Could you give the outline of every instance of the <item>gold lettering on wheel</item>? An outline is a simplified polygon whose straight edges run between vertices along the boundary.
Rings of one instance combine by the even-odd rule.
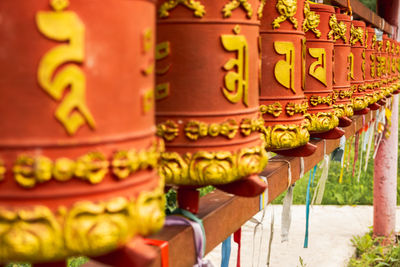
[[[289,89],[294,93],[296,93],[294,86],[295,76],[294,70],[295,64],[295,50],[293,42],[274,41],[274,47],[276,52],[281,55],[285,55],[285,60],[280,60],[275,64],[274,73],[276,79],[280,84]]]
[[[66,89],[70,89],[55,112],[56,118],[62,123],[69,135],[73,135],[82,125],[86,123],[93,129],[95,128],[95,122],[86,104],[86,79],[83,71],[76,65],[69,64],[64,67],[55,75],[54,74],[59,67],[64,64],[73,62],[78,63],[82,63],[84,59],[84,41],[85,29],[84,25],[75,12],[63,10],[69,6],[68,0],[52,0],[51,5],[54,11],[39,11],[36,16],[36,23],[39,30],[46,37],[63,43],[52,49],[43,56],[39,63],[37,76],[39,85],[55,100],[61,100]]]
[[[309,48],[309,53],[312,57],[318,59],[310,65],[309,70],[309,74],[315,78],[326,86],[327,85],[326,76],[326,52],[324,48]]]
[[[146,76],[153,74],[154,70],[154,59],[152,51],[153,51],[154,47],[154,36],[153,32],[151,28],[146,28],[143,33],[142,38],[142,53],[147,57],[149,57],[149,63],[142,70],[143,74]],[[154,88],[145,89],[141,97],[142,106],[142,110],[143,114],[145,114],[149,112],[153,109],[154,105]]]
[[[232,52],[232,51],[237,52],[237,58],[231,59],[223,66],[223,70],[229,71],[225,76],[224,80],[225,82],[225,88],[222,89],[223,94],[230,102],[235,103],[239,102],[241,99],[246,107],[248,106],[248,100],[249,62],[249,58],[248,45],[245,36],[241,35],[222,35],[221,40],[223,46],[227,51]],[[237,34],[240,32],[240,28],[236,26],[234,32]],[[237,72],[229,70],[236,69]]]
[[[376,72],[376,58],[374,54],[371,54],[370,57],[371,62],[370,65],[370,74],[372,78],[375,78]]]
[[[170,43],[166,41],[160,43],[156,45],[156,48],[155,57],[157,61],[160,61],[166,58],[170,55]],[[156,85],[155,99],[160,100],[164,99],[168,97],[170,92],[170,86],[169,82],[164,82],[166,83],[161,83]],[[165,67],[156,69],[156,75],[159,76],[165,75],[170,69],[172,64],[168,63]]]
[[[353,53],[350,53],[348,56],[348,74],[347,79],[348,81],[353,80],[354,80],[354,57]]]

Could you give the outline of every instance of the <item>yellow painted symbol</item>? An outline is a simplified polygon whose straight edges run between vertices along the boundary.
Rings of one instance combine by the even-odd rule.
[[[374,54],[371,54],[370,57],[371,61],[370,66],[370,73],[372,78],[375,78],[376,72],[376,58]]]
[[[52,98],[61,102],[55,113],[56,118],[62,123],[69,135],[73,135],[82,125],[86,123],[93,129],[95,128],[95,122],[86,104],[86,79],[83,71],[76,65],[69,64],[62,68],[55,74],[58,68],[64,64],[73,62],[78,63],[82,63],[84,59],[84,41],[85,29],[84,25],[75,12],[63,10],[69,5],[68,0],[52,0],[51,5],[54,11],[39,11],[36,16],[36,23],[39,30],[46,37],[63,43],[52,49],[43,56],[39,63],[37,76],[39,84]],[[67,88],[70,89],[62,101],[64,93]]]
[[[353,53],[350,53],[348,56],[348,76],[347,80],[350,81],[350,80],[354,80],[354,57]]]
[[[142,50],[143,54],[147,54],[152,51],[154,41],[153,34],[151,28],[147,28],[144,32],[142,38]],[[144,75],[151,75],[154,71],[154,60],[152,57],[148,66],[144,67],[143,70],[142,69]]]
[[[153,89],[149,89],[145,91],[144,92],[142,96],[142,107],[143,113],[148,113],[153,108],[154,104],[154,91]]]
[[[327,85],[326,76],[326,52],[324,48],[309,48],[309,53],[312,57],[318,59],[310,65],[309,70],[309,74],[315,78],[326,86]]]
[[[365,63],[366,55],[365,50],[363,50],[362,55],[362,63],[361,67],[362,71],[362,75],[363,79],[365,79],[366,73],[365,74],[366,70]]]
[[[155,57],[157,61],[160,61],[168,57],[170,54],[171,49],[170,48],[170,42],[166,41],[160,43],[156,45],[156,48]],[[168,97],[170,93],[170,85],[169,81],[164,83],[158,84],[156,86],[155,98],[156,100],[160,100],[164,99]],[[165,75],[170,69],[172,64],[168,63],[165,67],[156,69],[156,75],[159,76]]]
[[[305,90],[306,76],[306,50],[307,52],[306,44],[306,40],[304,37],[302,40],[302,89]]]
[[[295,76],[294,70],[295,64],[295,50],[293,42],[274,41],[274,46],[275,50],[278,54],[285,55],[285,60],[280,60],[275,64],[274,73],[276,79],[280,84],[289,89],[294,93],[296,93],[294,86]]]
[[[222,90],[224,96],[232,103],[236,103],[242,100],[245,106],[248,107],[249,65],[249,57],[248,46],[247,41],[245,36],[241,35],[222,35],[221,40],[223,47],[228,51],[233,52],[237,52],[237,58],[231,59],[223,66],[223,70],[229,71],[225,76],[224,80],[225,82],[225,86]],[[236,68],[237,72],[231,70]]]

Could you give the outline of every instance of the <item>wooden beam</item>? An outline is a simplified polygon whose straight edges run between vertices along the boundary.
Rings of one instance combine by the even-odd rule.
[[[208,253],[259,211],[259,197],[251,198],[236,197],[217,190],[200,199],[200,206],[198,217],[202,219],[206,233],[206,253]],[[192,228],[185,226],[176,226],[172,227],[164,227],[161,232],[149,238],[168,241],[169,245],[169,265],[176,267],[183,267],[195,265],[195,253]],[[273,200],[287,189],[288,185],[288,165],[287,161],[291,163],[292,176],[291,185],[299,179],[300,169],[300,158],[276,156],[271,159],[266,168],[261,175],[266,176],[268,180],[269,203]],[[326,153],[330,153],[339,146],[339,140],[313,140],[312,142],[318,147],[315,153],[309,157],[304,158],[305,172],[309,170],[324,158],[324,144],[326,141]],[[353,135],[363,127],[363,120],[367,123],[373,119],[375,113],[370,112],[369,114],[365,115],[364,119],[360,116],[353,116],[353,124],[345,129],[347,138]],[[158,258],[156,262],[160,263],[162,259]]]
[[[379,29],[385,32],[394,36],[397,34],[397,24],[396,27],[390,24],[374,12],[368,8],[358,0],[351,0],[350,3],[354,15],[358,16],[361,19]],[[335,6],[343,7],[347,8],[347,0],[324,0],[324,3]]]

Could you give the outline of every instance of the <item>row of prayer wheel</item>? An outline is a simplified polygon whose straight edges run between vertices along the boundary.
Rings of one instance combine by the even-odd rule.
[[[267,165],[267,151],[296,156],[308,156],[316,150],[309,142],[310,136],[320,138],[339,138],[345,132],[337,126],[350,126],[352,113],[363,114],[384,104],[386,98],[399,90],[400,45],[384,34],[382,42],[377,40],[374,29],[339,12],[330,6],[302,1],[266,0],[139,0],[123,1],[14,0],[0,2],[1,23],[0,28],[0,139],[0,265],[15,261],[34,262],[56,262],[75,255],[99,256],[119,248],[134,238],[139,239],[161,229],[164,219],[164,185],[180,187],[180,203],[190,210],[193,201],[197,202],[196,188],[208,185],[242,196],[254,196],[264,191],[266,186],[257,176]]]

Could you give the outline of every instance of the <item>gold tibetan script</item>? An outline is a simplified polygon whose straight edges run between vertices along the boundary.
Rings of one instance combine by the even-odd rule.
[[[82,63],[84,59],[84,41],[85,27],[75,12],[63,10],[69,5],[68,0],[52,0],[51,5],[54,11],[39,11],[36,16],[36,21],[39,31],[46,37],[63,43],[52,49],[43,56],[39,64],[37,76],[40,86],[53,98],[61,102],[55,113],[56,118],[63,124],[69,135],[73,135],[82,125],[86,123],[93,129],[95,128],[95,122],[86,104],[86,79],[84,73],[78,66],[70,64],[61,69],[54,75],[57,69],[64,64],[72,62],[78,63]],[[63,100],[62,99],[66,88],[71,88]]]
[[[348,56],[348,73],[347,80],[349,81],[354,80],[354,57],[353,53],[350,53]]]
[[[237,58],[233,58],[226,62],[222,69],[229,71],[225,76],[224,80],[225,82],[225,86],[222,90],[223,94],[230,102],[235,103],[239,102],[241,99],[246,107],[248,106],[249,66],[249,57],[248,46],[247,41],[245,36],[241,35],[237,35],[240,31],[240,28],[236,27],[234,31],[236,35],[221,35],[221,41],[224,48],[228,51],[232,52],[237,52]],[[236,68],[237,72],[231,70]]]
[[[310,65],[309,70],[309,74],[315,78],[326,86],[327,85],[326,76],[326,52],[324,48],[309,48],[309,53],[312,57],[318,59]]]
[[[170,42],[166,41],[165,41],[156,45],[156,52],[155,57],[157,61],[160,61],[166,58],[170,55]],[[156,85],[155,96],[156,100],[159,100],[164,99],[168,97],[170,93],[170,83],[168,82],[164,82],[166,83],[161,83]],[[167,64],[164,68],[156,69],[156,75],[159,76],[165,75],[170,69],[171,68],[171,64]]]
[[[295,76],[294,70],[295,64],[295,50],[294,46],[292,42],[288,42],[276,41],[274,45],[275,50],[278,54],[285,55],[285,60],[280,60],[275,64],[274,73],[276,79],[280,84],[289,89],[294,93],[296,93],[294,86]]]

